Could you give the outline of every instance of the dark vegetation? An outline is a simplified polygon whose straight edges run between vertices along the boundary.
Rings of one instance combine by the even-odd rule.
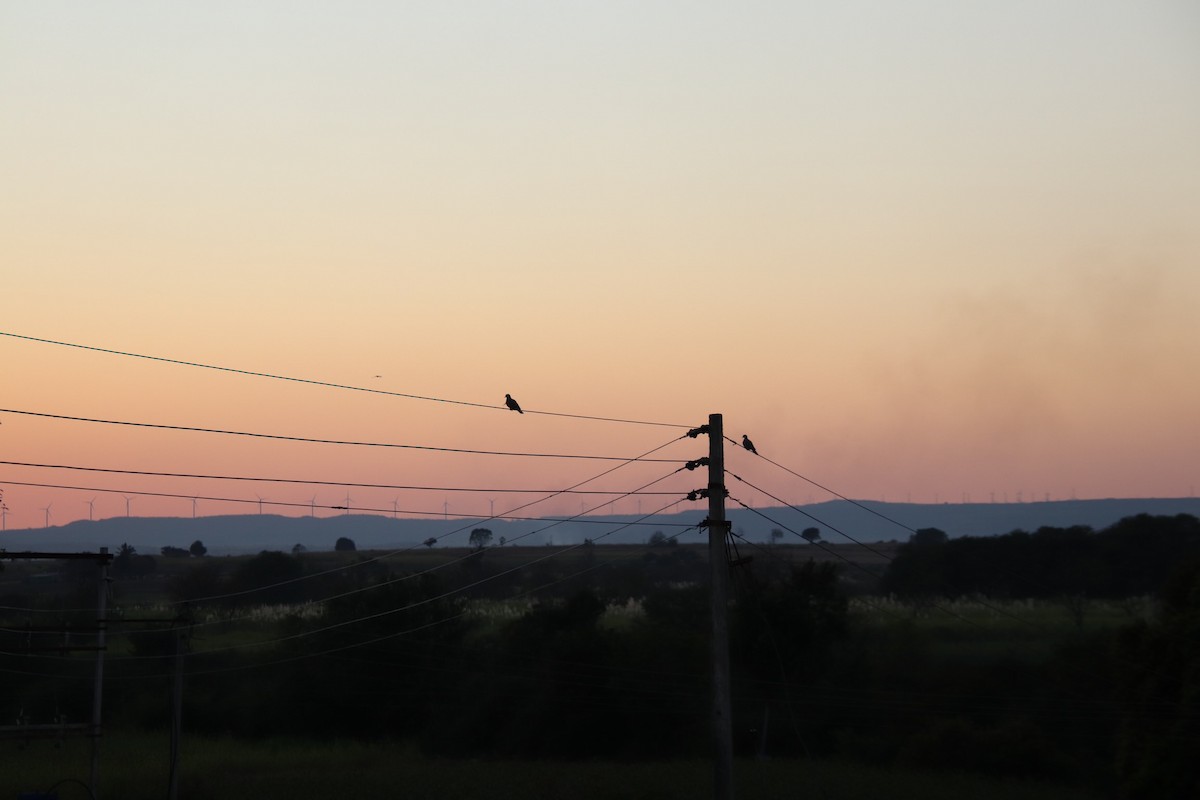
[[[707,559],[703,548],[657,534],[645,547],[588,545],[562,550],[490,546],[490,532],[480,528],[467,550],[423,547],[388,557],[343,548],[334,553],[274,552],[239,558],[202,557],[202,547],[156,559],[122,548],[112,563],[115,615],[163,621],[115,624],[107,662],[106,717],[111,731],[162,730],[170,720],[169,690],[177,640],[189,649],[183,719],[189,735],[405,741],[433,757],[632,760],[705,757],[709,747]],[[896,549],[871,553],[824,544],[815,530],[802,545],[769,544],[734,560],[731,611],[735,746],[743,757],[828,759],[1054,781],[1131,798],[1200,797],[1193,755],[1200,746],[1200,520],[1142,515],[1097,532],[1086,528],[1046,529],[984,539],[949,539],[937,530],[922,530]],[[90,704],[92,662],[86,654],[39,651],[64,641],[63,633],[34,630],[64,623],[86,628],[98,589],[92,564],[12,564],[0,577],[1,714],[43,723],[62,713],[83,722]]]
[[[882,583],[882,590],[908,599],[926,596],[956,597],[979,594],[995,598],[1047,598],[1077,595],[1093,598],[1121,598],[1158,592],[1182,555],[1200,550],[1200,522],[1193,516],[1157,517],[1142,515],[1124,519],[1099,533],[1087,527],[1042,528],[1033,533],[1017,531],[1004,536],[948,538],[936,529],[919,530],[899,552]]]

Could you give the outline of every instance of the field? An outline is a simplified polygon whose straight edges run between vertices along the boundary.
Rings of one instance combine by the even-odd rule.
[[[555,800],[568,797],[580,800],[690,800],[711,795],[710,767],[701,761],[631,763],[469,760],[455,761],[422,758],[401,744],[377,743],[280,741],[252,742],[223,739],[196,739],[183,742],[178,795],[184,800],[301,800],[323,798],[405,797],[414,800]],[[1097,795],[1034,781],[991,779],[939,771],[872,768],[843,761],[797,760],[739,760],[735,765],[736,796],[742,798],[814,797],[823,800],[855,800],[859,798],[902,797],[942,800],[1089,800]],[[109,800],[159,800],[167,795],[169,749],[166,737],[116,732],[104,739],[101,796]],[[86,781],[89,773],[88,743],[75,740],[58,749],[50,742],[33,742],[24,750],[9,742],[0,751],[0,797],[15,797],[19,791],[46,790],[68,776]],[[58,788],[60,800],[88,797],[82,786],[69,781]]]
[[[181,798],[415,797],[420,798],[692,798],[712,792],[708,763],[707,560],[703,544],[653,546],[420,548],[393,553],[331,552],[204,558],[157,558],[153,570],[113,572],[100,787],[105,798],[157,798],[166,796],[175,638],[181,595],[203,598],[188,610],[179,785]],[[1125,631],[1154,624],[1160,607],[1146,594],[1107,600],[1063,596],[1034,599],[881,595],[878,583],[897,547],[743,546],[732,572],[733,719],[738,797],[1090,798],[1104,796],[1131,720],[1117,677],[1129,667],[1113,648]],[[5,710],[44,725],[48,712],[86,720],[91,690],[90,653],[30,656],[59,633],[28,633],[22,607],[82,627],[88,613],[51,610],[86,607],[95,590],[50,562],[16,562],[0,576],[8,614],[4,627]],[[0,798],[59,785],[59,798],[85,797],[89,763],[86,739],[17,741],[0,739]]]

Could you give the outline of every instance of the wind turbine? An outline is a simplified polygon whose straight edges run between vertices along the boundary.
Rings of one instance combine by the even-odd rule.
[[[393,498],[393,518],[395,519],[398,514],[397,505],[398,507],[398,497]]]
[[[91,500],[85,501],[89,507],[89,522],[93,521],[94,509],[94,505],[96,498],[92,498]]]
[[[264,498],[262,496],[255,494],[258,499],[258,512],[260,516],[263,513],[262,506]]]
[[[315,518],[315,506],[316,496],[312,496],[310,503],[310,516]]]
[[[191,498],[193,509],[192,518],[194,519],[196,518],[197,502],[197,498]]]
[[[43,508],[45,515],[45,522],[44,527],[49,528],[50,511],[52,503],[47,506]]]
[[[346,515],[349,516],[350,512],[351,503],[352,499],[349,493],[347,493],[345,500]]]
[[[132,498],[128,496],[123,496],[125,500],[126,504],[126,508],[127,514],[126,512],[127,519],[130,515],[130,507]]]

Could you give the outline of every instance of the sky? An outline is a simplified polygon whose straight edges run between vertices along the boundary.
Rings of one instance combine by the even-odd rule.
[[[96,517],[248,513],[333,514],[348,494],[358,513],[497,514],[540,497],[537,514],[657,511],[679,497],[545,495],[595,477],[584,489],[686,491],[705,483],[701,473],[668,474],[682,461],[707,454],[706,441],[677,437],[719,412],[733,440],[748,432],[763,455],[847,497],[917,503],[1195,495],[1200,461],[1200,7],[1188,0],[858,2],[553,2],[0,2],[0,427],[0,461],[99,469],[494,490],[472,493],[160,477],[0,464],[8,530]],[[831,494],[730,444],[731,493],[751,505],[819,502]],[[302,437],[475,450],[632,458],[662,445],[672,464],[605,461],[335,445],[58,420],[13,411]],[[403,398],[119,356],[19,336],[486,406]],[[668,423],[671,427],[508,412],[505,392],[529,410]]]

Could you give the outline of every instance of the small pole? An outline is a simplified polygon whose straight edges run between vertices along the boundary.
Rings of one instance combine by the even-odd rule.
[[[177,800],[182,724],[184,661],[184,627],[177,627],[175,631],[175,651],[170,746],[169,800]]]
[[[725,545],[729,526],[725,518],[724,452],[723,418],[721,414],[710,414],[708,423],[710,442],[708,486],[709,511],[708,516],[708,530],[712,632],[711,648],[713,685],[714,781],[714,799],[719,800],[732,800],[733,792],[729,638],[728,629],[728,568]]]
[[[101,547],[99,553],[98,568],[99,572],[97,614],[97,652],[95,670],[92,716],[92,741],[90,786],[92,799],[99,800],[100,796],[99,785],[101,721],[104,668],[104,656],[106,644],[108,563],[109,559],[108,547]]]

